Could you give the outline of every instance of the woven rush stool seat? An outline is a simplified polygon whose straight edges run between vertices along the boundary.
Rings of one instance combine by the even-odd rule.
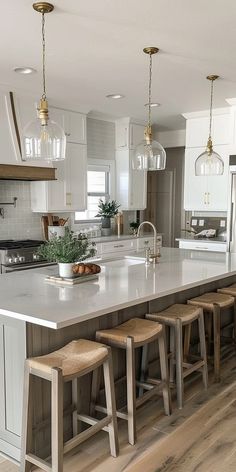
[[[169,355],[170,363],[170,382],[174,382],[175,375],[176,373],[177,400],[178,408],[182,408],[184,403],[183,399],[184,395],[184,387],[183,382],[186,377],[196,371],[200,370],[202,373],[204,387],[207,388],[208,384],[208,375],[204,323],[203,312],[202,308],[183,304],[175,304],[160,312],[156,313],[147,314],[146,318],[160,323],[169,326],[170,330],[170,351]],[[187,362],[189,355],[189,351],[191,332],[191,325],[196,319],[198,323],[201,357],[196,358],[194,363]],[[184,349],[183,346],[183,327],[185,327],[184,335]]]
[[[137,318],[133,318],[122,324],[110,329],[97,331],[96,336],[96,340],[112,347],[126,350],[126,371],[127,393],[127,410],[122,409],[117,411],[117,416],[128,421],[128,439],[130,444],[135,444],[136,440],[136,409],[154,395],[158,394],[161,388],[163,396],[165,413],[169,415],[171,411],[171,402],[169,386],[168,364],[165,333],[164,327],[154,322],[145,319]],[[158,342],[160,357],[161,375],[161,379],[148,379],[146,373],[146,367],[148,355],[148,345],[154,341]],[[105,408],[97,404],[100,388],[100,381],[94,372],[93,379],[93,388],[92,390],[94,395],[92,405],[91,414],[96,410],[102,412],[106,412]],[[142,358],[141,373],[139,381],[136,380],[135,365],[135,349],[142,346],[143,353]],[[139,387],[139,397],[136,399],[136,387]]]
[[[220,380],[220,348],[221,344],[220,340],[221,330],[220,320],[221,316],[223,310],[233,307],[234,309],[234,319],[236,314],[236,307],[235,298],[225,293],[214,292],[210,292],[201,295],[197,297],[191,299],[186,303],[196,306],[201,307],[208,316],[206,318],[206,330],[208,341],[208,352],[211,338],[212,324],[212,320],[209,316],[211,313],[213,317],[214,353],[214,364],[215,380],[218,381]]]
[[[141,344],[149,343],[151,338],[155,338],[162,330],[162,326],[147,320],[138,318],[133,318],[122,324],[110,329],[103,330],[99,330],[96,334],[96,339],[100,339],[98,341],[112,345],[112,341],[114,341],[115,345],[126,346],[127,337],[132,335],[133,341],[135,346]]]
[[[105,360],[108,356],[107,347],[93,341],[78,339],[80,340],[75,340],[58,350],[46,355],[29,359],[28,362],[29,367],[43,373],[51,374],[53,368],[60,368],[65,382],[71,377],[84,375],[89,368],[90,372],[96,364]]]
[[[119,450],[113,372],[111,349],[104,345],[90,340],[80,339],[71,342],[62,348],[49,354],[25,360],[24,394],[23,399],[22,439],[20,472],[29,472],[34,465],[47,472],[63,472],[63,454],[68,452],[99,431],[104,429],[109,435],[111,455],[116,457]],[[33,435],[34,428],[33,419],[34,402],[32,376],[34,376],[47,380],[51,383],[51,463],[38,457],[33,449],[34,440]],[[103,419],[98,420],[78,411],[77,403],[78,399],[78,378],[95,371],[103,366],[106,402],[107,406],[106,411],[107,415]],[[71,409],[73,429],[73,437],[63,444],[63,384],[72,381],[72,405]],[[88,424],[91,427],[78,434],[78,420]]]
[[[218,293],[225,294],[235,297],[236,297],[236,284],[233,284],[227,287],[221,288],[220,287],[217,291]]]

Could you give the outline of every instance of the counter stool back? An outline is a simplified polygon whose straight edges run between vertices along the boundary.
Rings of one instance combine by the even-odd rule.
[[[208,355],[210,349],[209,349],[211,338],[212,314],[213,320],[213,333],[214,355],[214,365],[215,381],[218,382],[220,381],[220,358],[221,338],[220,340],[221,332],[221,325],[220,321],[223,310],[233,307],[234,311],[234,318],[236,315],[236,306],[235,299],[231,296],[226,294],[214,292],[210,292],[202,295],[189,300],[187,303],[191,305],[197,306],[202,308],[206,316],[206,330],[208,342]]]
[[[170,351],[169,355],[170,361],[170,382],[174,383],[175,372],[176,374],[177,400],[178,408],[182,409],[184,402],[184,380],[187,376],[196,371],[201,370],[203,379],[204,387],[207,388],[208,384],[208,375],[204,323],[203,312],[201,308],[188,306],[183,304],[176,304],[169,307],[165,310],[161,312],[149,314],[145,315],[147,319],[155,321],[167,326],[170,328]],[[196,359],[196,356],[190,356],[196,361],[192,363],[188,362],[191,331],[191,325],[196,319],[198,323],[201,357]],[[184,348],[183,347],[183,327],[185,327]]]
[[[118,438],[112,361],[111,352],[109,348],[101,344],[91,341],[81,339],[73,341],[62,348],[47,355],[33,358],[26,360],[25,365],[24,392],[23,409],[21,457],[20,472],[30,472],[33,465],[47,472],[63,472],[63,454],[68,452],[102,429],[109,433],[111,455],[115,457],[118,455]],[[32,376],[36,376],[51,382],[51,463],[38,457],[33,451],[33,393]],[[78,378],[96,370],[102,366],[104,374],[106,401],[107,403],[107,416],[100,421],[87,415],[82,414],[77,412],[77,382]],[[72,410],[73,418],[73,437],[65,443],[63,441],[63,383],[73,381],[73,406]],[[79,420],[92,426],[78,434],[78,420]]]
[[[117,411],[118,417],[128,421],[128,439],[130,444],[134,445],[136,441],[136,409],[153,396],[157,394],[162,390],[163,396],[165,412],[168,416],[171,412],[171,402],[169,385],[168,364],[166,345],[165,331],[161,325],[145,319],[138,318],[134,318],[126,322],[111,329],[97,331],[96,336],[96,340],[115,348],[126,350],[126,371],[127,393],[127,411]],[[149,344],[156,341],[159,346],[161,373],[161,380],[157,379],[153,379],[149,382],[145,377],[145,367]],[[143,375],[140,381],[136,381],[135,366],[135,349],[140,347],[144,348],[145,354],[145,361],[142,366]],[[106,412],[106,409],[96,403],[99,395],[100,383],[95,373],[93,380],[93,401],[91,406],[92,410]],[[140,396],[136,399],[136,387],[138,387]],[[147,391],[141,396],[143,390]]]

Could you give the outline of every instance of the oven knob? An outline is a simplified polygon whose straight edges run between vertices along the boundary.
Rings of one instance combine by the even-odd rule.
[[[18,263],[19,261],[19,257],[17,256],[18,257],[14,257],[13,261],[14,263]]]
[[[36,261],[40,260],[40,256],[37,254],[33,254],[33,260]]]
[[[19,262],[23,263],[24,261],[25,263],[25,257],[24,256],[20,256],[19,258]]]
[[[12,257],[8,257],[7,261],[8,261],[9,264],[12,264],[13,262],[13,258]]]

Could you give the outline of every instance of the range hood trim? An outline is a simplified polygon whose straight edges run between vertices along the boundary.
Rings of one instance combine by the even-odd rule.
[[[7,180],[30,181],[53,181],[57,180],[55,174],[56,168],[50,167],[25,166],[20,165],[4,164],[0,164],[0,180]]]

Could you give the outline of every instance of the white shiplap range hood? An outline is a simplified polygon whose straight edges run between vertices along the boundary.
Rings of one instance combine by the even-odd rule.
[[[22,160],[21,131],[16,106],[13,93],[0,90],[0,180],[19,180],[28,181],[55,180],[55,168],[34,165],[30,165]]]

